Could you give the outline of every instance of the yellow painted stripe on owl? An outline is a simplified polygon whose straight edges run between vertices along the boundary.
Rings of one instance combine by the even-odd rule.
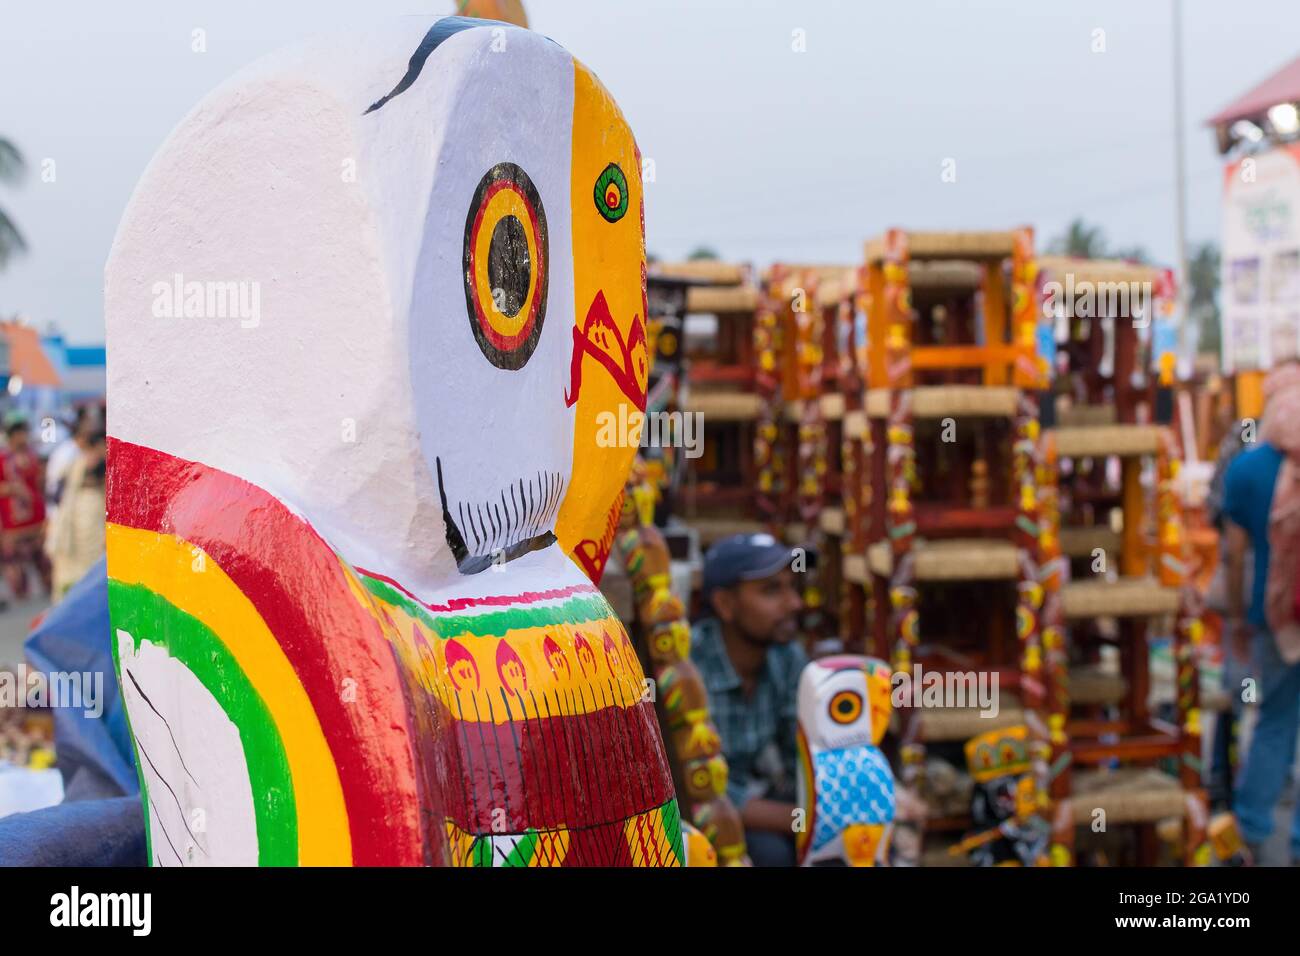
[[[535,845],[526,865],[531,868],[545,868],[562,866],[571,845],[571,832],[564,827],[535,833]],[[474,867],[473,849],[478,835],[462,830],[451,820],[447,818],[445,825],[451,867]],[[493,864],[499,864],[499,857]]]
[[[644,672],[616,615],[572,625],[552,625],[512,630],[505,637],[464,635],[449,639],[433,636],[423,622],[369,592],[344,564],[352,592],[376,619],[396,650],[402,666],[458,720],[495,723],[591,713],[611,706],[629,707],[649,699]],[[613,645],[607,649],[604,635],[608,634]]]
[[[461,829],[452,820],[448,819],[445,822],[449,861],[449,865],[455,867],[467,867],[472,865],[470,855],[476,836]]]
[[[352,858],[347,812],[337,768],[309,698],[271,631],[250,601],[210,556],[176,536],[109,523],[106,532],[109,578],[120,583],[142,585],[209,628],[229,650],[269,710],[280,735],[294,784],[294,798],[298,816],[299,864],[304,865],[350,865]],[[203,572],[195,571],[196,554],[203,554]]]
[[[664,826],[662,808],[657,808],[631,817],[624,823],[624,831],[634,866],[681,866],[681,862],[676,855],[670,842]]]
[[[537,837],[537,844],[528,864],[529,867],[558,867],[562,865],[567,855],[571,840],[570,830],[564,829],[557,829],[540,832]]]

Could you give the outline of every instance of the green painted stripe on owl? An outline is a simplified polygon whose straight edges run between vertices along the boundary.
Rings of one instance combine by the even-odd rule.
[[[516,841],[511,851],[497,862],[493,837],[489,835],[483,835],[474,839],[468,852],[466,863],[472,867],[528,867],[538,851],[543,833],[536,829],[530,829],[518,835],[512,835]],[[685,866],[684,836],[678,802],[673,798],[657,808],[667,842],[678,866]]]
[[[494,850],[492,841],[490,837],[478,837],[472,844],[469,855],[469,863],[471,867],[488,868],[493,867],[493,860]]]
[[[603,597],[596,595],[571,597],[558,604],[545,605],[527,605],[475,614],[452,614],[436,615],[386,583],[366,576],[360,576],[361,580],[369,591],[387,603],[400,607],[404,612],[422,622],[438,637],[446,639],[465,636],[501,637],[514,630],[568,624],[582,624],[614,617],[612,610]]]
[[[677,802],[674,798],[665,803],[661,809],[661,815],[666,836],[679,865],[683,865],[685,859],[680,811]]]
[[[539,840],[538,830],[529,829],[526,833],[519,837],[513,849],[507,856],[502,865],[506,867],[527,867],[535,853]]]
[[[143,819],[146,842],[146,864],[152,868],[155,859],[153,846],[149,795],[147,782],[143,769],[143,763],[137,744],[128,708],[122,707],[132,748],[135,768],[140,789]],[[115,670],[120,689],[122,668],[116,631],[110,627],[110,646]],[[116,620],[111,612],[111,588],[114,583],[110,579],[110,621]]]
[[[152,843],[151,819],[149,807],[149,797],[147,783],[142,768],[142,761],[135,743],[135,736],[131,723],[129,711],[123,707],[128,734],[132,747],[136,772],[140,789],[144,828],[146,840],[146,864],[151,867],[155,858]],[[115,633],[111,630],[110,645],[114,666],[120,688],[121,666],[118,644]]]
[[[144,640],[165,647],[170,655],[186,666],[213,696],[239,732],[247,766],[255,813],[260,866],[293,866],[298,864],[298,839],[295,795],[287,757],[269,710],[228,649],[211,629],[148,588],[109,580],[108,593],[112,627],[129,633],[138,649]],[[111,642],[119,678],[122,671],[116,639]]]
[[[436,629],[434,617],[423,607],[406,596],[396,589],[384,582],[365,575],[358,575],[360,581],[371,593],[386,603],[401,608],[404,612],[420,621],[432,630]]]
[[[558,605],[528,606],[490,612],[479,615],[458,615],[437,618],[435,632],[441,637],[450,638],[464,635],[501,637],[514,630],[539,627],[581,624],[613,619],[613,611],[602,596],[572,598]]]

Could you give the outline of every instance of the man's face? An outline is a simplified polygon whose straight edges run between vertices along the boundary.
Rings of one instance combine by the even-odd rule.
[[[714,594],[713,601],[715,610],[722,621],[732,625],[745,637],[756,643],[788,643],[797,637],[797,615],[803,603],[796,585],[796,574],[787,568],[770,577],[759,580],[741,582],[730,588],[721,589]]]
[[[28,443],[28,433],[26,429],[19,428],[8,434],[10,449],[17,451],[26,450]]]

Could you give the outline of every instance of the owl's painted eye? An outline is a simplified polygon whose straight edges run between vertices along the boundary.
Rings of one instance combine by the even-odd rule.
[[[504,161],[491,168],[482,178],[476,190],[466,220],[463,255],[465,293],[471,330],[484,356],[497,368],[514,371],[525,366],[535,349],[544,323],[548,285],[549,254],[546,216],[537,190],[528,175],[518,166]]]
[[[594,195],[596,207],[603,217],[610,222],[615,222],[621,219],[627,211],[629,203],[627,179],[621,169],[616,163],[610,163],[600,174],[595,184]]]
[[[842,724],[852,723],[860,717],[863,707],[863,697],[856,692],[846,690],[836,693],[832,698],[828,708],[830,717],[837,723]]]

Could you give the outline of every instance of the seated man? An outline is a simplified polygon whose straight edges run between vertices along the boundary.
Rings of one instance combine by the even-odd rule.
[[[707,616],[693,626],[691,655],[707,687],[711,714],[719,730],[729,769],[728,795],[741,814],[750,858],[757,866],[791,866],[795,865],[794,821],[796,774],[796,698],[800,674],[808,659],[797,639],[797,615],[802,606],[791,550],[766,534],[737,535],[716,543],[705,557],[702,587]]]

